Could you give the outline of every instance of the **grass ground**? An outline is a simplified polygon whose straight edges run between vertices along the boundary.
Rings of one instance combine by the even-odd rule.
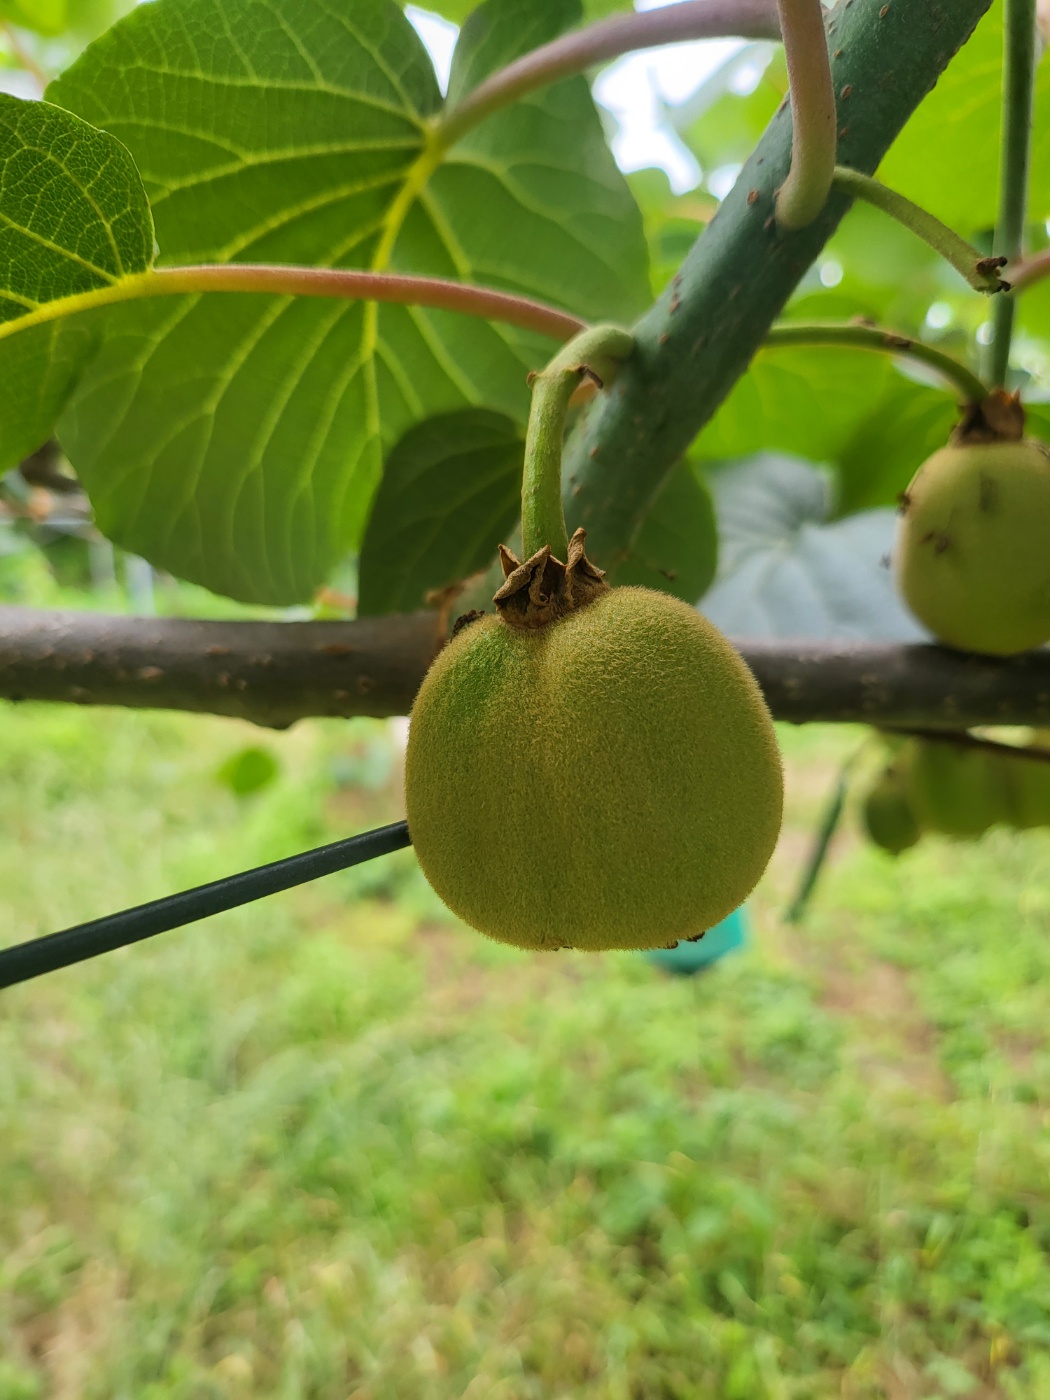
[[[844,834],[803,929],[779,921],[837,759],[857,741],[848,731],[786,731],[790,813],[778,856],[753,902],[754,944],[698,980],[667,980],[634,955],[533,957],[500,948],[450,922],[420,879],[408,852],[0,995],[0,1400],[686,1400],[1050,1398],[1050,833],[991,833],[974,846],[932,840],[895,862]],[[237,800],[214,774],[255,732],[229,721],[8,706],[0,738],[0,930],[12,942],[400,816],[395,754],[383,724],[312,724],[263,740],[281,759],[280,779],[252,800]]]

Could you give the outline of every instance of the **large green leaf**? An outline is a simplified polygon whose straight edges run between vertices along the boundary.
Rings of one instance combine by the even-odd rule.
[[[420,608],[429,591],[446,587],[486,568],[493,560],[498,542],[507,541],[520,512],[524,436],[518,424],[503,414],[470,408],[414,426],[389,454],[361,549],[358,606],[360,615],[376,615]]]
[[[734,639],[772,639],[916,641],[925,636],[897,596],[888,565],[894,530],[894,511],[880,508],[829,523],[833,492],[825,474],[805,462],[773,454],[761,454],[716,475],[712,481],[720,532],[720,560],[717,580],[703,600],[701,611]]]
[[[487,0],[472,10],[464,25],[454,53],[447,94],[448,104],[453,105],[477,86],[487,76],[523,53],[536,48],[570,27],[580,18],[580,0],[544,0],[538,4],[531,0]]]
[[[145,270],[152,260],[153,230],[149,207],[137,172],[128,151],[110,136],[51,104],[24,101],[0,92],[0,322],[20,318],[53,300],[111,285],[124,276]]]
[[[879,177],[966,235],[994,226],[998,186],[1003,45],[1003,3],[997,0],[929,95],[921,104],[880,166]],[[1050,62],[1044,57],[1037,71],[1029,201],[1032,220],[1050,218]]]
[[[414,425],[388,456],[361,550],[358,596],[359,613],[370,616],[420,608],[428,593],[470,577],[494,562],[498,542],[510,542],[519,515],[524,439],[520,426],[504,415],[473,408]],[[655,588],[694,604],[714,578],[718,549],[717,530],[710,491],[692,463],[683,462],[657,497],[625,563],[620,566],[611,582]]]
[[[417,7],[440,15],[454,23],[462,24],[477,6],[477,0],[428,0],[427,4]],[[633,7],[631,0],[584,0],[583,8],[585,19],[590,20],[601,18],[618,11],[630,11]],[[542,10],[545,0],[536,0],[531,9]]]
[[[843,443],[849,438],[859,417],[873,408],[894,369],[885,357],[839,349],[787,347],[761,351],[697,441],[696,450],[702,458],[733,459],[766,449],[779,450],[822,462],[834,462]]]
[[[49,433],[95,342],[93,326],[83,321],[32,324],[12,335],[14,323],[37,312],[49,302],[106,287],[149,268],[153,250],[153,226],[146,196],[130,155],[118,141],[58,107],[0,94],[0,320],[10,332],[0,339],[0,472],[8,469],[42,443]]]
[[[52,433],[56,422],[97,342],[96,326],[89,318],[78,317],[36,325],[0,342],[0,474],[7,472],[39,447]]]
[[[646,298],[645,255],[637,209],[609,154],[584,80],[569,80],[493,118],[438,162],[427,137],[442,102],[429,59],[394,0],[357,0],[349,8],[312,0],[157,0],[140,7],[100,39],[51,90],[52,97],[122,138],[136,157],[152,200],[163,262],[213,260],[300,262],[442,275],[519,290],[592,318],[631,319]],[[522,418],[528,404],[523,374],[549,356],[551,344],[536,336],[451,315],[402,307],[214,295],[120,308],[64,423],[61,438],[111,538],[183,577],[245,600],[281,603],[307,599],[342,555],[359,541],[385,453],[413,423],[474,404]],[[487,5],[484,53],[464,35],[456,69],[474,82],[521,44],[521,8],[514,0]],[[527,26],[528,41],[549,36],[579,12],[568,3],[541,6],[547,27]]]
[[[904,375],[886,355],[841,349],[783,347],[761,351],[695,444],[694,455],[707,460],[735,459],[765,450],[784,452],[835,466],[839,477],[838,504],[843,512],[893,502],[927,455],[945,442],[957,415],[951,391],[922,384]]]
[[[455,24],[461,24],[475,7],[476,0],[431,0],[428,4],[418,7],[439,15]]]
[[[669,477],[657,497],[633,544],[629,558],[618,568],[610,581],[618,585],[636,585],[669,593],[693,604],[706,592],[715,575],[718,555],[718,533],[711,493],[693,463],[684,460]]]
[[[946,443],[959,415],[954,397],[942,389],[927,387],[898,375],[886,387],[872,410],[860,417],[835,457],[838,487],[836,503],[840,515],[871,507],[895,503],[923,461]]]

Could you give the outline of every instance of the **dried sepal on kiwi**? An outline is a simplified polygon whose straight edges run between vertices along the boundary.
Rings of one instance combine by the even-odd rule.
[[[564,563],[554,557],[549,546],[545,546],[523,562],[504,545],[498,545],[505,581],[492,600],[506,624],[521,630],[536,631],[592,601],[608,590],[604,573],[588,560],[585,550],[586,530],[578,528],[569,542],[567,558]]]

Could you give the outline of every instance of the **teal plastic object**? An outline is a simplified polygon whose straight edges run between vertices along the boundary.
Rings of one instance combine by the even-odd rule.
[[[748,937],[748,920],[743,905],[712,928],[697,942],[680,941],[674,948],[649,950],[641,954],[647,961],[667,972],[683,976],[693,975],[710,966],[728,953],[745,945]]]

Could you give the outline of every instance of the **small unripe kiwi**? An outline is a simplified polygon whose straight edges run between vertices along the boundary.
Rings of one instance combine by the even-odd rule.
[[[1022,749],[1016,757],[1011,754],[997,755],[995,760],[1002,774],[1007,790],[1011,825],[1020,830],[1050,826],[1050,763],[1043,760],[1026,757]]]
[[[464,628],[440,654],[421,685],[412,713],[406,760],[406,800],[409,828],[422,870],[443,901],[468,924],[495,939],[529,949],[648,949],[699,935],[736,909],[756,884],[775,846],[782,815],[782,769],[771,719],[757,684],[739,655],[715,627],[689,606],[667,595],[638,587],[605,589],[593,601],[535,630],[519,630],[500,617],[486,617]]]
[[[1010,824],[1012,819],[1010,795],[1001,760],[986,750],[968,748],[945,741],[921,740],[917,742],[908,767],[909,801],[922,828],[962,839],[974,839],[997,823]]]
[[[961,650],[1003,656],[1026,651],[1050,639],[1050,451],[1036,441],[1025,440],[962,443],[936,451],[919,469],[903,497],[894,557],[898,586],[911,611],[941,642]]]
[[[886,768],[867,793],[862,810],[864,824],[871,841],[895,856],[918,843],[921,835],[921,829],[910,801],[906,774],[900,764],[894,763]]]

